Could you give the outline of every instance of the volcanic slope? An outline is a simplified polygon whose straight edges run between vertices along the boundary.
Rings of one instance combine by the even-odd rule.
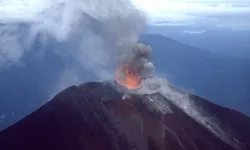
[[[207,128],[191,117],[168,99],[157,93],[144,95],[132,94],[124,100],[121,99],[125,93],[117,89],[114,82],[90,82],[77,86],[72,86],[66,89],[57,95],[45,105],[38,109],[22,120],[4,130],[0,134],[0,144],[1,150],[53,150],[57,149],[64,150],[200,150],[226,150],[241,149],[245,150],[250,149],[250,132],[249,127],[250,123],[250,119],[242,114],[216,105],[193,95],[190,96],[193,100],[214,113],[222,122],[225,126],[229,126],[237,135],[237,139],[233,139],[239,144],[228,143],[218,137]],[[154,101],[162,101],[167,107],[167,113],[162,113],[156,109],[152,105]]]

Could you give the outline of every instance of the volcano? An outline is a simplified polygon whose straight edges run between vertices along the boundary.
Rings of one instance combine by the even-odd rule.
[[[227,150],[240,149],[245,150],[250,149],[250,118],[236,111],[216,105],[194,95],[189,94],[190,99],[198,105],[209,114],[212,114],[220,123],[214,124],[206,121],[205,125],[181,108],[170,99],[157,92],[149,94],[129,94],[126,99],[122,99],[125,92],[119,89],[115,83],[111,82],[90,82],[77,86],[72,86],[59,93],[50,101],[17,123],[4,130],[0,134],[0,144],[1,150]],[[161,102],[167,107],[164,113],[152,107],[155,101]],[[220,130],[211,130],[215,126],[219,126],[225,131],[222,135]]]

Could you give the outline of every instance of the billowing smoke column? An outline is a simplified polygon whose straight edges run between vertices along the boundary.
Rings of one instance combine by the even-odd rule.
[[[116,80],[119,84],[124,86],[129,89],[136,89],[142,86],[142,80],[148,78],[152,77],[154,72],[154,68],[155,68],[152,62],[149,62],[149,56],[150,58],[152,52],[152,48],[142,43],[135,43],[135,44],[131,49],[131,51],[125,51],[125,52],[120,58],[120,62],[117,70],[116,71]]]
[[[142,43],[137,43],[133,49],[134,58],[133,59],[131,62],[131,64],[140,70],[142,78],[147,78],[152,77],[154,70],[155,67],[154,66],[152,62],[149,62],[149,58],[150,58],[152,52],[152,48],[149,46],[145,45]]]

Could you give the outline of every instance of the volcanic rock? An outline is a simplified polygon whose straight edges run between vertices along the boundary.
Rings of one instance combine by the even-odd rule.
[[[128,98],[122,99],[125,93],[120,90],[116,90],[112,84],[108,82],[91,82],[76,86],[72,86],[57,94],[52,100],[23,119],[0,133],[0,146],[1,150],[227,150],[240,149],[245,150],[250,149],[250,118],[240,113],[211,103],[197,96],[191,95],[192,100],[201,105],[203,109],[217,117],[220,121],[220,125],[229,128],[235,139],[227,140],[235,142],[230,143],[225,140],[195,119],[171,101],[159,93],[141,95],[135,94],[129,94]],[[150,105],[155,101],[161,101],[165,103],[168,109],[167,113],[163,113]]]

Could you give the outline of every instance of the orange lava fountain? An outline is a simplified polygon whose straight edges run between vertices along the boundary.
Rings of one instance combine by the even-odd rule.
[[[129,66],[124,66],[120,67],[116,70],[115,75],[115,76],[117,83],[129,89],[136,89],[141,87],[141,76],[138,70],[135,70],[135,71]]]

